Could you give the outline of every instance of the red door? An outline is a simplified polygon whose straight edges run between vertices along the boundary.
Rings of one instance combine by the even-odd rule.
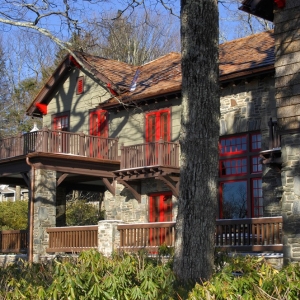
[[[146,133],[145,137],[148,144],[146,148],[146,165],[158,165],[158,141],[162,138],[166,142],[170,142],[170,109],[165,109],[154,112],[148,113],[146,116]]]
[[[161,193],[159,194],[154,194],[150,195],[149,202],[149,222],[165,222],[172,221],[172,193]],[[172,240],[171,232],[167,228],[163,228],[159,229],[153,228],[155,229],[150,229],[149,236],[149,246],[157,246],[161,245],[165,243],[170,246]]]
[[[64,131],[68,131],[69,129],[69,115],[60,115],[58,116],[54,116],[52,120],[52,128],[55,132],[52,132],[52,149],[50,149],[54,152],[61,153],[69,153],[69,148],[70,144],[69,137],[70,137],[68,133],[64,133]]]
[[[98,110],[90,112],[90,133],[91,137],[90,146],[90,156],[93,157],[104,158],[108,158],[108,139],[107,141],[108,135],[108,127],[107,112],[103,110]]]

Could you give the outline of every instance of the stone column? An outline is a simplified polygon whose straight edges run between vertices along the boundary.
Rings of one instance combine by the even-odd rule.
[[[276,73],[275,78],[276,99],[278,122],[281,134],[282,166],[282,171],[281,176],[283,189],[282,204],[283,228],[284,258],[285,263],[292,261],[300,261],[300,0],[286,0],[285,7],[280,9],[275,7],[274,15],[275,51],[275,69]]]
[[[62,187],[57,187],[56,192],[56,227],[61,227],[66,226],[66,189]]]
[[[33,262],[38,262],[40,257],[46,255],[46,249],[48,246],[48,235],[45,230],[49,227],[56,227],[56,172],[48,170],[36,169],[34,176],[34,189],[33,193],[34,197],[34,207],[33,230]]]
[[[122,221],[118,220],[102,220],[104,221],[99,221],[98,226],[98,251],[102,253],[103,255],[107,256],[111,256],[112,252],[117,251],[120,244],[120,235],[118,229],[117,231],[117,226],[118,224],[122,224]]]

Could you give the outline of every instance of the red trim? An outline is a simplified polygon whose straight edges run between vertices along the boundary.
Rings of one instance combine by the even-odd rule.
[[[90,112],[90,135],[99,136],[104,138],[108,138],[108,115],[107,111],[103,110],[96,110]]]
[[[76,67],[80,69],[81,69],[81,66],[72,55],[69,55],[69,59],[72,64]]]
[[[171,131],[171,118],[170,109],[163,109],[153,112],[147,113],[145,117],[146,118],[145,125],[145,136],[146,142],[154,142],[159,141],[161,137],[165,141],[169,142],[171,138],[170,139]]]
[[[159,193],[149,194],[149,222],[155,222],[158,216],[158,222],[171,221],[172,219],[172,201],[170,206],[169,204],[165,202],[165,197],[171,197],[171,202],[172,200],[172,193],[170,192],[163,192]],[[155,203],[156,199],[154,198],[159,197],[159,207],[156,207]],[[168,213],[171,213],[171,220],[167,220],[167,217]]]
[[[287,0],[274,0],[275,4],[276,2],[277,7],[281,9],[285,7],[286,1]]]
[[[36,103],[35,105],[42,114],[45,115],[47,114],[47,105],[45,104],[40,103]]]
[[[110,83],[107,83],[107,87],[112,95],[115,96],[119,95],[118,94],[115,90],[113,90]]]
[[[76,94],[82,94],[84,91],[84,77],[82,76],[77,78],[76,90]]]

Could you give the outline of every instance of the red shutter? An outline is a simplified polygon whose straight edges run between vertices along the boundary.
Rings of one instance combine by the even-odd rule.
[[[79,77],[77,80],[77,94],[82,94],[84,89],[84,82],[83,77]]]

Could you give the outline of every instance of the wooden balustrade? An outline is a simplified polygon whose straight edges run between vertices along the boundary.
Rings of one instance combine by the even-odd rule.
[[[47,252],[67,252],[71,253],[74,252],[78,252],[98,247],[98,225],[92,225],[90,226],[84,226],[62,227],[58,227],[48,228],[47,232],[49,235],[49,247],[47,248]]]
[[[0,253],[25,253],[27,252],[28,244],[28,234],[27,230],[3,230],[5,231],[0,231],[0,247],[1,245]]]
[[[220,250],[235,251],[247,251],[251,252],[266,251],[283,251],[282,240],[282,217],[271,217],[269,218],[237,219],[224,220],[220,219],[216,220],[216,233],[215,237],[216,242],[215,246]],[[144,248],[151,251],[158,248],[158,246],[165,243],[168,246],[174,246],[175,222],[160,222],[162,223],[122,224],[117,227],[120,232],[120,249],[126,251],[135,251]]]
[[[98,136],[86,135],[82,133],[74,133],[63,131],[48,130],[46,127],[42,130],[28,133],[15,137],[11,137],[0,140],[0,159],[4,159],[27,154],[31,152],[59,153],[86,156],[84,157],[98,158],[112,160],[119,160],[118,155],[118,139],[102,138]]]
[[[175,222],[158,222],[154,223],[145,223],[125,224],[121,224],[116,227],[120,233],[120,245],[119,249],[125,251],[134,252],[142,249],[146,249],[151,252],[157,252],[159,246],[164,244],[170,247],[174,247],[175,243]]]
[[[135,168],[149,166],[157,166],[155,165],[174,167],[179,167],[179,143],[165,142],[161,139],[161,140],[157,142],[140,144],[129,146],[121,146],[121,169]]]
[[[237,251],[282,251],[283,248],[282,243],[282,217],[268,217],[266,218],[231,219],[217,220],[216,225],[216,247],[224,250]]]

